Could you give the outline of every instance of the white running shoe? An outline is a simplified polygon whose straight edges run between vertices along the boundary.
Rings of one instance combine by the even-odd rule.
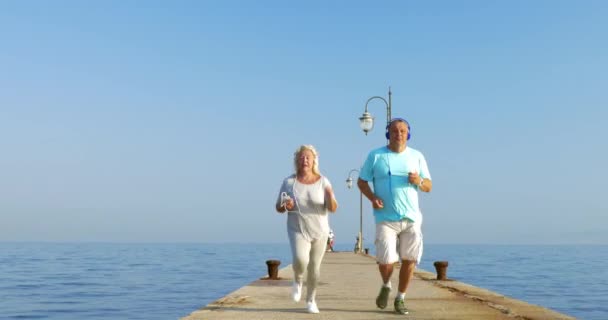
[[[301,298],[302,288],[302,283],[298,283],[294,281],[292,288],[292,298],[294,302],[299,302]]]
[[[308,313],[314,314],[318,314],[319,312],[319,310],[317,306],[315,301],[312,301],[307,303],[307,309]]]

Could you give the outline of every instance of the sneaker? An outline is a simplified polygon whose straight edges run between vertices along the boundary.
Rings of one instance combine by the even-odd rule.
[[[292,288],[292,298],[294,302],[299,302],[301,298],[302,288],[302,283],[298,283],[294,281]]]
[[[388,299],[391,289],[387,287],[383,286],[381,289],[379,294],[376,299],[376,304],[378,308],[382,309],[386,308],[388,303]]]
[[[394,302],[394,306],[395,312],[399,313],[404,315],[409,313],[408,309],[405,306],[404,301],[405,300],[396,298]]]
[[[307,312],[313,314],[318,314],[319,312],[319,310],[317,306],[315,301],[311,301],[307,303]]]

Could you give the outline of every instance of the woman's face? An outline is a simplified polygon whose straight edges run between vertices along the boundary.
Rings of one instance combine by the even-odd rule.
[[[314,163],[314,159],[315,159],[314,155],[311,150],[306,149],[301,152],[300,152],[298,160],[298,168],[299,170],[310,171],[312,170]]]

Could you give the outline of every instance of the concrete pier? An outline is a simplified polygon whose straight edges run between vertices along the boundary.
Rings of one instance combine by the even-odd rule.
[[[266,320],[281,319],[459,319],[465,320],[486,319],[519,319],[523,320],[548,319],[573,319],[575,318],[542,307],[506,297],[497,293],[456,281],[447,280],[443,281],[436,280],[436,274],[425,271],[417,271],[406,295],[406,307],[411,311],[407,316],[394,313],[392,302],[394,298],[398,281],[397,276],[400,269],[396,268],[392,279],[393,287],[387,308],[383,310],[376,308],[375,299],[379,291],[381,282],[377,266],[373,257],[346,252],[332,252],[325,255],[321,271],[321,280],[317,293],[317,303],[321,314],[306,314],[305,301],[306,288],[304,288],[302,301],[296,303],[291,300],[290,295],[293,276],[291,266],[287,266],[279,271],[279,280],[257,280],[237,290],[199,310],[193,312],[182,320],[214,319],[221,320],[243,319],[247,320],[262,319]],[[264,269],[263,260],[260,264],[261,276]]]

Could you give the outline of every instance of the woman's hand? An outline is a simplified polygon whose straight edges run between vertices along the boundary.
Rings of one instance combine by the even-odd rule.
[[[294,204],[294,200],[290,197],[289,199],[285,201],[284,206],[285,207],[287,211],[289,211],[293,210],[295,206]]]
[[[281,198],[281,202],[276,204],[276,208],[277,212],[281,213],[285,213],[286,211],[290,211],[294,209],[295,205],[295,204],[294,200],[290,197],[288,196],[283,197]]]

